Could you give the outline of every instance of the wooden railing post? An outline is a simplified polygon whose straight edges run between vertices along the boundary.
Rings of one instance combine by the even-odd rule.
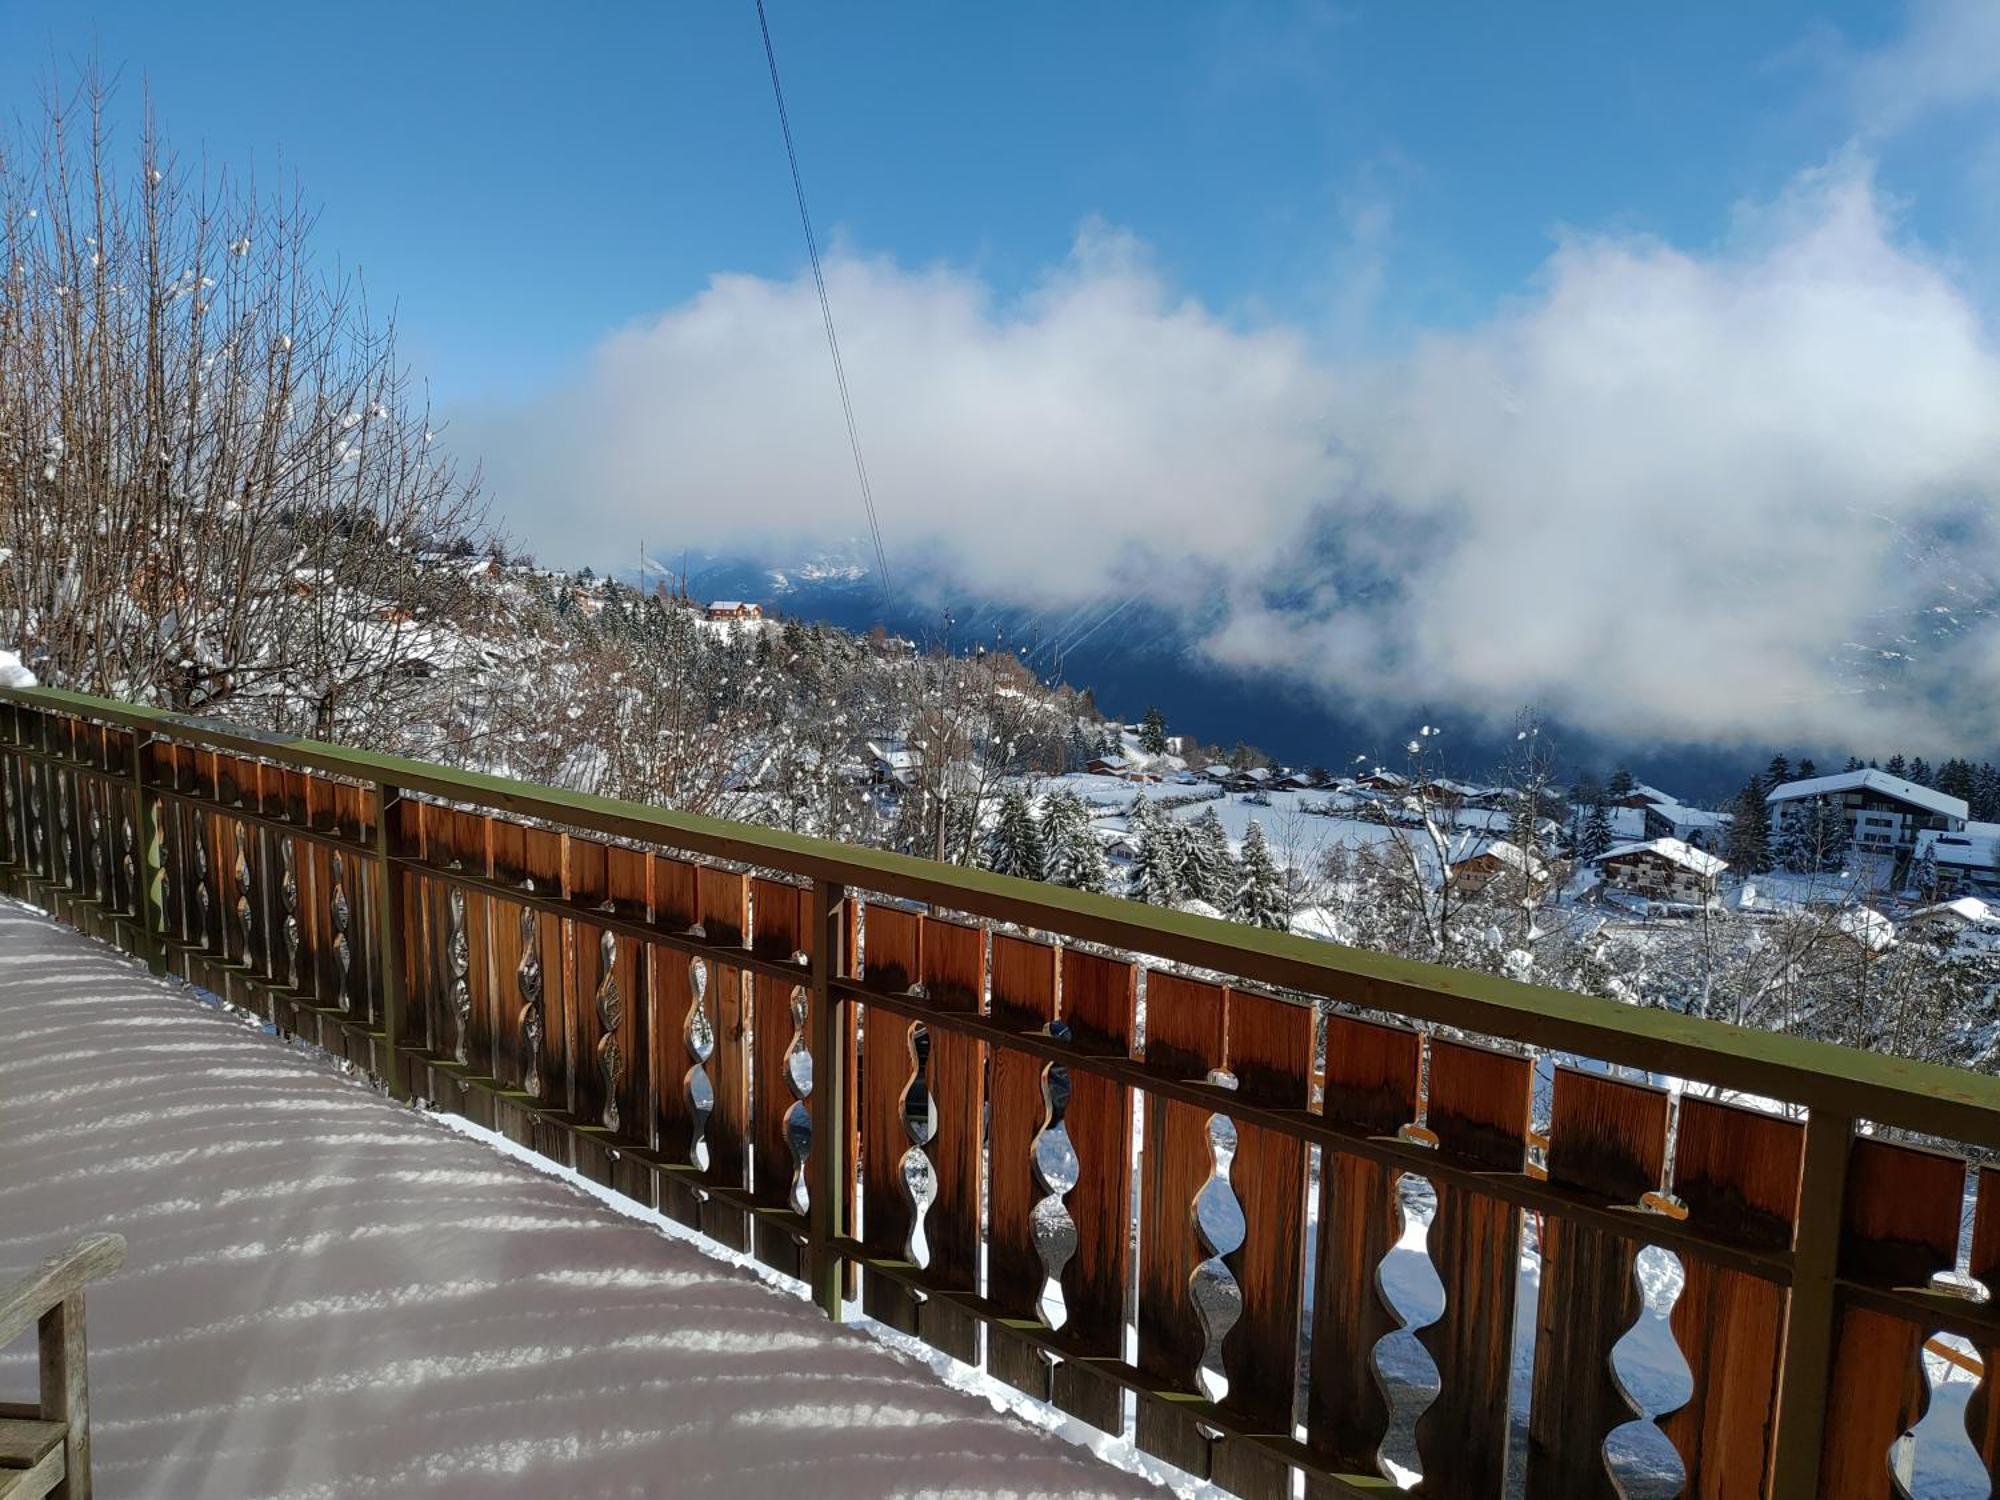
[[[845,1035],[840,1019],[845,1007],[832,982],[844,963],[846,892],[843,886],[820,879],[813,886],[810,986],[810,1044],[813,1068],[811,1169],[809,1183],[810,1272],[816,1301],[828,1317],[838,1322],[843,1312],[844,1268],[835,1244],[846,1232],[845,1140],[850,1102],[843,1096],[846,1076]]]
[[[393,859],[394,846],[391,831],[391,812],[402,792],[393,783],[377,782],[374,848],[378,878],[378,945],[380,957],[382,1022],[384,1030],[383,1081],[394,1098],[407,1099],[411,1094],[400,1061],[403,996],[402,876]]]
[[[1779,1384],[1776,1441],[1770,1494],[1783,1497],[1819,1494],[1820,1471],[1838,1303],[1837,1277],[1847,1172],[1854,1131],[1853,1117],[1815,1106],[1808,1118],[1798,1221],[1787,1310],[1785,1345]]]
[[[134,893],[142,953],[154,975],[167,973],[166,919],[160,884],[163,877],[164,850],[154,838],[158,798],[146,780],[146,754],[153,737],[140,729],[132,730],[132,777],[134,796],[137,888]]]

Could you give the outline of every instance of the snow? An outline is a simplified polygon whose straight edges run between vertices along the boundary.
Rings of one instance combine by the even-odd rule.
[[[1615,846],[1600,856],[1600,862],[1642,854],[1651,854],[1705,878],[1718,875],[1728,867],[1726,861],[1696,848],[1678,839],[1664,838]]]
[[[1968,804],[1963,800],[1876,769],[1863,769],[1785,783],[1769,791],[1766,797],[1768,804],[1827,796],[1850,791],[1870,791],[1964,823],[1970,814]]]
[[[32,688],[39,685],[36,675],[24,665],[18,653],[8,650],[0,650],[0,686],[15,688]]]
[[[1837,930],[1871,953],[1881,953],[1893,946],[1897,940],[1895,924],[1889,917],[1867,906],[1856,905],[1842,909],[1835,915],[1834,924]]]

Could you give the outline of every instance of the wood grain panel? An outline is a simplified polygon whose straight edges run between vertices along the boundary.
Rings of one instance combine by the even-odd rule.
[[[803,1020],[795,1021],[794,1000],[798,1001],[798,1017],[804,1018],[807,975],[802,967],[795,981],[759,973],[752,976],[753,1101],[752,1148],[753,1189],[757,1202],[791,1208],[797,1167],[789,1145],[786,1119],[795,1101],[788,1082],[790,1050]],[[751,882],[753,952],[785,963],[806,950],[808,939],[804,891],[797,886],[758,877]],[[800,1244],[786,1229],[759,1223],[755,1235],[757,1258],[792,1276],[804,1270]]]
[[[1976,1347],[1987,1374],[1969,1398],[1965,1416],[1967,1435],[1978,1453],[1996,1493],[2000,1493],[2000,1338],[1977,1343]],[[1968,1273],[1983,1283],[1991,1294],[2000,1295],[2000,1174],[1985,1166],[1980,1170]]]
[[[946,1287],[977,1292],[979,1283],[985,1105],[986,1048],[981,1041],[932,1026],[928,1032],[927,1080],[934,1110],[935,1136],[927,1149],[934,1166],[935,1196],[924,1220],[930,1274]],[[921,938],[921,971],[924,990],[932,1006],[941,1013],[975,1014],[984,1008],[985,929],[925,916]],[[919,1333],[927,1342],[967,1364],[979,1362],[978,1322],[949,1301],[933,1297],[919,1308]]]
[[[1031,1212],[1041,1195],[1033,1170],[1034,1141],[1049,1119],[1043,1084],[1045,1068],[1039,1057],[998,1046],[991,1055],[989,1151],[988,1299],[1007,1317],[1039,1324],[1039,1301],[1046,1276],[1032,1234]],[[1057,1016],[1057,950],[1052,946],[997,932],[991,939],[991,1014],[995,1023],[1020,1032],[1043,1031]],[[987,1367],[994,1376],[1034,1397],[1048,1398],[1050,1369],[1039,1351],[1009,1336],[1003,1326],[988,1329]]]
[[[1308,1435],[1313,1451],[1328,1465],[1359,1472],[1379,1472],[1378,1451],[1388,1428],[1389,1410],[1375,1375],[1373,1349],[1401,1323],[1380,1292],[1379,1267],[1401,1233],[1397,1191],[1401,1172],[1343,1152],[1322,1150],[1317,1261],[1308,1400]],[[1334,1014],[1326,1018],[1324,1116],[1375,1134],[1390,1135],[1416,1118],[1422,1039],[1413,1031]]]
[[[1439,1398],[1420,1417],[1415,1433],[1424,1476],[1417,1492],[1434,1500],[1488,1500],[1503,1493],[1511,1419],[1505,1394],[1509,1387],[1522,1230],[1521,1213],[1510,1204],[1439,1181],[1427,1249],[1446,1293],[1443,1314],[1417,1334],[1441,1373]],[[1435,1037],[1429,1047],[1426,1125],[1437,1138],[1440,1155],[1461,1165],[1497,1172],[1520,1172],[1525,1165],[1534,1073],[1527,1058]]]
[[[861,1174],[861,1239],[872,1257],[907,1260],[913,1216],[903,1179],[902,1160],[912,1144],[904,1123],[903,1094],[915,1068],[910,1041],[912,1026],[905,1018],[885,1010],[864,1007],[861,1019],[859,1112],[862,1149]],[[908,992],[922,972],[923,920],[914,912],[872,903],[865,908],[861,959],[865,985],[887,992]],[[862,1294],[865,1311],[889,1325],[913,1334],[917,1329],[917,1305],[905,1287],[877,1275],[863,1275]]]
[[[1208,1128],[1211,1111],[1185,1102],[1149,1096],[1146,1101],[1141,1160],[1137,1365],[1153,1389],[1200,1395],[1198,1372],[1208,1335],[1191,1297],[1190,1277],[1209,1253],[1197,1233],[1195,1198],[1212,1174],[1214,1163]],[[1155,970],[1145,977],[1146,1067],[1163,1078],[1199,1081],[1224,1065],[1227,1012],[1223,987]],[[1136,1438],[1139,1446],[1196,1475],[1210,1472],[1209,1441],[1192,1420],[1164,1403],[1141,1401],[1137,1410]]]
[[[1925,1286],[1932,1276],[1955,1265],[1966,1167],[1962,1160],[1944,1154],[1869,1138],[1855,1139],[1849,1159],[1840,1260],[1841,1275],[1876,1286]],[[1920,1421],[1930,1402],[1919,1355],[1928,1330],[1922,1325],[1862,1308],[1846,1307],[1838,1314],[1821,1465],[1821,1487],[1824,1500],[1871,1500],[1889,1495],[1889,1449],[1903,1433]]]
[[[1064,1123],[1077,1156],[1079,1179],[1064,1201],[1077,1230],[1078,1248],[1061,1275],[1067,1319],[1063,1330],[1078,1347],[1091,1355],[1122,1354],[1125,1300],[1131,1261],[1133,1104],[1131,1089],[1104,1077],[1076,1072],[1071,1077]],[[1062,953],[1062,1015],[1078,1047],[1124,1055],[1130,1053],[1136,1019],[1136,969],[1131,963],[1070,949]],[[1116,1433],[1122,1428],[1124,1390],[1072,1360],[1054,1371],[1054,1400],[1059,1407],[1104,1430]]]
[[[1527,1464],[1529,1494],[1619,1497],[1601,1448],[1611,1430],[1639,1414],[1615,1381],[1610,1351],[1643,1310],[1633,1271],[1640,1242],[1550,1215],[1543,1220],[1541,1277]],[[1633,1204],[1660,1185],[1664,1164],[1669,1099],[1663,1090],[1561,1067],[1555,1073],[1548,1165],[1549,1181],[1619,1204]]]
[[[1768,1494],[1787,1293],[1770,1282],[1683,1253],[1684,1287],[1671,1312],[1670,1325],[1693,1375],[1690,1400],[1658,1424],[1682,1457],[1690,1500],[1731,1500]],[[1803,1168],[1804,1126],[1799,1121],[1683,1094],[1676,1131],[1674,1192],[1688,1207],[1690,1221],[1734,1245],[1779,1252],[1791,1247]]]
[[[1244,1310],[1221,1351],[1229,1388],[1223,1405],[1267,1433],[1289,1435],[1298,1391],[1305,1253],[1308,1148],[1295,1137],[1239,1123],[1237,1147],[1229,1178],[1245,1217],[1246,1241],[1227,1261],[1241,1288]],[[1245,1102],[1269,1108],[1304,1110],[1309,1106],[1316,1020],[1313,1008],[1246,991],[1230,990],[1227,999],[1227,1065]],[[1290,1494],[1291,1468],[1248,1446],[1223,1439],[1212,1459],[1214,1479],[1238,1495],[1260,1497]]]
[[[704,1130],[709,1152],[708,1180],[738,1188],[747,1186],[749,1159],[749,1049],[747,973],[741,968],[718,961],[710,964],[708,1001],[714,1022],[714,1052],[707,1066],[714,1092],[714,1107]],[[741,947],[747,930],[747,883],[744,875],[703,865],[698,876],[704,932],[712,942]],[[702,1205],[703,1231],[739,1250],[749,1249],[748,1224],[743,1212],[712,1198]]]

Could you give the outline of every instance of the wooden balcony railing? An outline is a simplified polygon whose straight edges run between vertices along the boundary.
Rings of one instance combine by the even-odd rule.
[[[1959,1260],[1968,1162],[1889,1135],[2000,1149],[2000,1080],[1381,956],[1059,888],[60,693],[0,690],[1,867],[14,891],[364,1067],[392,1091],[464,1114],[807,1282],[832,1316],[851,1303],[1030,1394],[1245,1496],[1382,1493],[1378,1454],[1391,1414],[1374,1366],[1377,1341],[1400,1325],[1377,1274],[1399,1235],[1398,1179],[1419,1174],[1437,1195],[1427,1248],[1445,1292],[1443,1316],[1421,1331],[1442,1389],[1415,1432],[1425,1496],[1485,1500],[1503,1493],[1510,1437],[1508,1383],[1526,1219],[1538,1222],[1539,1301],[1524,1462],[1529,1496],[1614,1495],[1604,1440],[1634,1415],[1612,1373],[1612,1347],[1641,1312],[1634,1258],[1649,1244],[1677,1253],[1686,1273],[1670,1326],[1693,1376],[1687,1405],[1659,1419],[1696,1496],[1888,1496],[1891,1449],[1924,1410],[1920,1347],[1938,1332],[1969,1338],[1990,1365],[2000,1328],[1993,1304],[1932,1285]],[[1554,1068],[1542,1162],[1528,1170],[1536,1050],[1708,1086],[1675,1094],[1583,1065]],[[1981,1177],[1971,1221],[1970,1275],[1990,1285],[2000,1270],[2000,1184]],[[2000,1392],[1978,1388],[1967,1427],[1990,1472],[2000,1449]],[[1234,1156],[1220,1179],[1221,1120],[1234,1124]],[[1226,1192],[1242,1214],[1203,1212]]]

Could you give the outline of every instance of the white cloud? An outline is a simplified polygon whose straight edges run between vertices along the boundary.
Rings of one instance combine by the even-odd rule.
[[[1838,59],[1861,127],[1870,134],[1887,134],[1903,129],[1932,111],[1961,109],[2000,100],[2000,7],[1987,0],[1912,0],[1907,9],[1907,24],[1898,37],[1878,50],[1850,54]]]
[[[1227,659],[1271,665],[1353,699],[1468,703],[1500,714],[1534,699],[1589,729],[1684,736],[1800,734],[1862,744],[1999,732],[2000,636],[1988,625],[1947,646],[1916,642],[1906,692],[1857,695],[1841,649],[1892,633],[1944,583],[2000,567],[1980,517],[2000,472],[2000,359],[1977,311],[1946,271],[1898,235],[1862,162],[1804,174],[1778,202],[1742,213],[1727,246],[1704,255],[1629,236],[1572,237],[1552,257],[1532,292],[1478,328],[1426,338],[1396,358],[1337,364],[1294,329],[1244,326],[1171,292],[1130,239],[1094,229],[1031,296],[1004,303],[970,271],[837,256],[829,280],[890,555],[941,554],[977,589],[1048,603],[1140,588],[1170,602],[1203,594],[1231,601],[1210,647]],[[810,283],[721,276],[690,302],[607,341],[575,387],[470,425],[508,519],[547,556],[603,562],[643,538],[680,547],[859,531],[859,508]],[[1909,564],[1910,536],[1958,526],[1951,580]]]

